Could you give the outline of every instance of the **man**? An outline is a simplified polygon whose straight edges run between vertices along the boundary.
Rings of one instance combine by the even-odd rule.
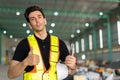
[[[9,67],[8,72],[8,77],[11,79],[15,78],[21,75],[24,70],[25,70],[24,76],[24,80],[57,80],[57,76],[56,65],[58,61],[62,61],[69,69],[69,74],[74,74],[76,70],[76,59],[73,55],[69,55],[68,49],[67,48],[64,42],[57,37],[55,36],[50,35],[46,30],[46,26],[47,22],[44,14],[42,10],[42,9],[37,6],[30,6],[32,7],[28,7],[25,12],[24,15],[29,25],[29,26],[33,31],[34,35],[29,36],[21,41],[18,45],[15,52],[12,60]]]

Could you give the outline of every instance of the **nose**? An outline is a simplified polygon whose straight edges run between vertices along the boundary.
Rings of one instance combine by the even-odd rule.
[[[36,23],[40,22],[39,21],[38,17],[37,19],[36,17]]]

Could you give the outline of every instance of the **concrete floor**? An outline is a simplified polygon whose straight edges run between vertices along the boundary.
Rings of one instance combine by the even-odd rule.
[[[0,80],[23,80],[23,76],[21,76],[15,79],[8,79],[7,74],[8,66],[10,65],[0,65]]]

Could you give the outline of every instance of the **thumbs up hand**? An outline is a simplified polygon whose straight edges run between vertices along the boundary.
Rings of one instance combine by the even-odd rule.
[[[71,69],[76,69],[76,64],[77,60],[76,62],[76,56],[75,58],[74,53],[72,49],[72,54],[67,56],[65,60],[65,64]]]
[[[24,61],[27,66],[29,65],[30,66],[37,65],[39,62],[39,56],[33,53],[33,48],[31,47],[27,57],[26,57]]]

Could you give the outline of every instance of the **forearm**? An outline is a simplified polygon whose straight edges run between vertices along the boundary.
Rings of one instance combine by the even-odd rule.
[[[12,79],[17,77],[21,75],[21,74],[24,70],[26,67],[25,63],[23,62],[25,61],[21,62],[20,62],[15,65],[10,65],[8,72],[8,78]]]

